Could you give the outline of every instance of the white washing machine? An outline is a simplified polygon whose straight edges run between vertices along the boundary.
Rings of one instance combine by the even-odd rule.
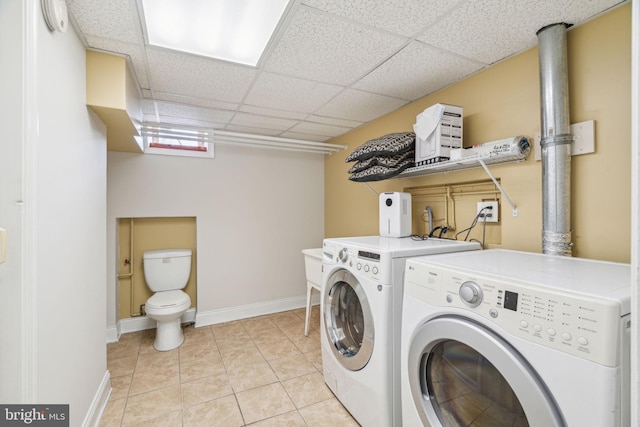
[[[381,426],[388,427],[401,425],[400,383],[399,374],[401,305],[405,261],[410,257],[480,249],[480,244],[442,239],[414,240],[410,237],[398,238],[372,236],[347,238],[325,239],[323,246],[323,279],[321,305],[321,327],[323,331],[321,341],[323,369],[325,381],[344,406],[360,424],[366,427]]]
[[[544,427],[604,426],[611,427],[629,426],[630,272],[630,265],[573,258],[503,250],[486,250],[461,254],[416,258],[407,261],[403,303],[401,352],[402,414],[404,427],[425,426],[521,426]]]

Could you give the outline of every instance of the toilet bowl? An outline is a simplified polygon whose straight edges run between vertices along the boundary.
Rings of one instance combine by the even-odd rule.
[[[184,339],[180,322],[181,316],[187,311],[191,304],[191,300],[188,294],[180,290],[158,292],[148,299],[145,305],[145,311],[147,316],[152,319],[157,321],[156,330],[156,337],[154,343],[154,348],[159,351],[167,351],[178,347],[183,343]]]
[[[150,289],[155,292],[147,301],[145,305],[146,316],[157,322],[156,336],[154,343],[154,348],[159,351],[168,351],[178,347],[185,341],[180,321],[182,316],[191,305],[191,300],[188,294],[182,291],[188,282],[191,266],[191,250],[183,249],[165,250],[148,251],[143,253],[143,264],[145,279]]]

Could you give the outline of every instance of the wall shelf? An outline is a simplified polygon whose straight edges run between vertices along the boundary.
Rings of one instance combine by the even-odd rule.
[[[477,155],[455,160],[451,160],[409,168],[398,175],[394,178],[406,178],[432,174],[452,172],[457,171],[481,167],[481,160],[487,165],[495,165],[500,164],[521,162],[526,159],[528,152],[515,154],[511,153],[499,155]]]
[[[523,137],[516,137],[485,144],[488,150],[478,149],[476,154],[454,160],[449,160],[428,165],[419,166],[407,169],[394,178],[403,178],[450,172],[482,167],[509,204],[512,209],[513,218],[518,216],[518,209],[488,168],[488,165],[492,165],[521,162],[525,160],[530,151],[530,145],[527,139]]]

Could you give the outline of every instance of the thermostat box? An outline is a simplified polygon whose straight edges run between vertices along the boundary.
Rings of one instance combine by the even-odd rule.
[[[455,149],[462,148],[463,124],[463,108],[459,106],[455,106],[446,104],[435,104],[427,109],[417,117],[417,122],[414,128],[416,131],[415,154],[415,166],[420,166],[439,162],[449,160],[450,156],[450,150]]]

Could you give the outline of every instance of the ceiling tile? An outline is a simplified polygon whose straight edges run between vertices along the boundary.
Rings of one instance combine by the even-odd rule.
[[[299,120],[304,120],[309,114],[303,113],[298,113],[290,111],[285,111],[274,109],[259,107],[244,104],[237,110],[244,112],[259,115],[275,117],[288,119]]]
[[[544,26],[559,22],[580,23],[589,18],[602,9],[621,2],[609,0],[592,1],[576,0],[563,1],[549,0],[522,1],[502,0],[485,0],[481,1],[468,1],[426,30],[418,39],[424,42],[478,61],[490,64],[537,45],[536,32]]]
[[[291,128],[290,131],[294,132],[301,133],[316,135],[321,135],[329,137],[334,137],[348,132],[351,128],[347,128],[322,124],[306,122],[300,122]]]
[[[265,65],[265,70],[296,77],[347,86],[366,73],[402,47],[407,42],[405,38],[374,30],[369,27],[355,25],[343,19],[306,7],[300,7],[267,61]]]
[[[327,117],[316,115],[311,115],[306,118],[306,121],[337,126],[348,128],[355,128],[360,126],[365,123],[362,121],[346,120],[338,118]]]
[[[189,106],[182,104],[178,104],[162,102],[157,102],[158,113],[163,116],[170,116],[178,118],[189,118],[223,124],[229,123],[235,113],[231,111],[223,111]]]
[[[403,100],[352,89],[348,89],[341,93],[335,98],[320,109],[317,113],[326,116],[366,122],[370,121],[389,113],[399,108],[407,102]]]
[[[241,102],[257,73],[256,69],[244,66],[239,66],[214,60],[187,54],[183,54],[163,49],[147,48],[147,53],[150,69],[150,81],[152,89],[161,92],[178,94],[189,97],[209,98],[227,102]]]
[[[268,73],[261,73],[246,97],[245,102],[253,105],[303,113],[310,113],[316,110],[343,89],[344,87]]]
[[[287,130],[297,123],[295,120],[276,118],[256,115],[239,112],[235,114],[230,124],[239,126],[239,125],[251,127],[255,127],[267,129],[281,130],[282,131]]]
[[[280,136],[284,138],[295,139],[317,142],[324,142],[331,138],[329,137],[320,135],[300,133],[296,132],[286,131],[288,132],[283,132]]]
[[[480,70],[485,65],[428,46],[420,42],[414,41],[393,57],[354,85],[355,88],[403,99],[413,101],[462,79],[466,76]]]
[[[207,108],[234,111],[238,109],[239,104],[235,103],[221,102],[214,99],[208,99],[204,98],[165,93],[156,91],[154,96],[158,100],[179,103]]]
[[[230,124],[225,127],[224,131],[227,131],[239,133],[246,133],[259,135],[270,136],[279,136],[282,134],[282,130],[265,128],[248,126],[249,125],[236,125]]]
[[[76,23],[85,37],[91,35],[131,43],[137,43],[141,41],[141,34],[139,31],[140,23],[135,5],[128,0],[67,0],[69,10],[72,14]]]
[[[454,1],[445,2],[441,0],[368,0],[346,1],[324,0],[302,0],[303,4],[334,14],[341,16],[354,21],[408,37],[415,35],[425,27],[436,21],[438,17],[459,3]]]

